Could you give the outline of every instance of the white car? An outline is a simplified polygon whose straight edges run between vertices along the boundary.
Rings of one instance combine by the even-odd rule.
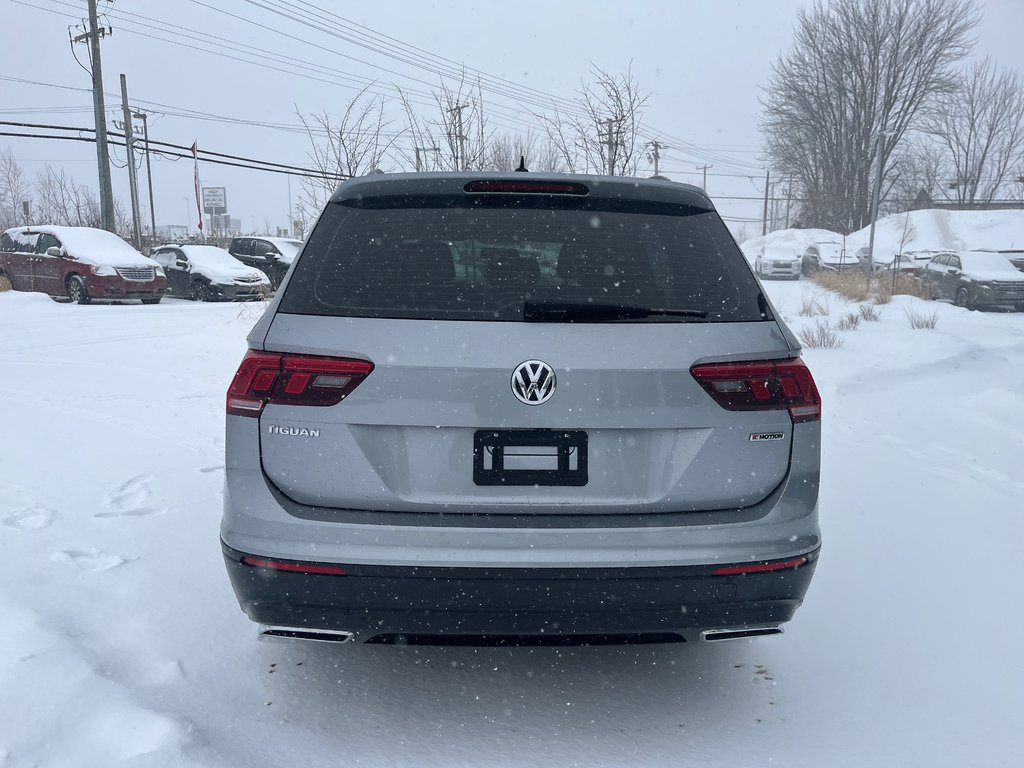
[[[167,275],[170,295],[201,301],[234,301],[260,299],[269,295],[272,291],[270,280],[262,271],[245,265],[221,248],[205,245],[165,245],[154,250],[151,257],[163,267]]]
[[[786,247],[774,246],[766,246],[760,249],[755,259],[754,268],[757,275],[763,278],[774,277],[798,280],[800,276],[802,259],[800,255]]]

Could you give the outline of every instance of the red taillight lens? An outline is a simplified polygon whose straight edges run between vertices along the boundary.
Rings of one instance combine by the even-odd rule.
[[[309,406],[330,406],[338,403],[354,390],[373,369],[371,361],[248,350],[232,381],[227,394],[227,414],[258,417],[267,403]]]
[[[739,575],[751,573],[761,573],[798,568],[807,563],[809,558],[802,556],[790,560],[754,563],[739,565],[719,567],[713,571],[713,575]]]
[[[692,375],[720,406],[728,410],[741,411],[773,410],[788,409],[793,423],[819,420],[821,416],[821,399],[810,372],[800,358],[786,360],[697,365],[691,368]]]
[[[241,563],[254,567],[286,572],[325,575],[347,575],[343,567],[339,566],[294,562],[275,560],[247,555],[242,558]]]
[[[467,183],[463,189],[467,192],[509,193],[532,194],[552,194],[587,195],[589,191],[585,185],[572,182],[556,182],[517,180],[481,180]]]

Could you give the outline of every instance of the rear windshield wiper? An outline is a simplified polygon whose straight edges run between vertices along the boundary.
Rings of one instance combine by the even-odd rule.
[[[554,321],[569,322],[575,321],[594,322],[639,319],[655,316],[670,316],[702,319],[707,317],[707,312],[702,310],[662,308],[617,304],[550,302],[531,301],[527,300],[524,304],[524,320],[530,322]]]

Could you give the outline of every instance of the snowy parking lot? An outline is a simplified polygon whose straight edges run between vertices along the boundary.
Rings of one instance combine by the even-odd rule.
[[[1024,314],[978,312],[901,297],[880,308],[881,318],[842,333],[842,347],[805,350],[824,400],[821,513],[825,547],[806,602],[783,636],[710,645],[521,649],[360,647],[258,643],[253,625],[239,612],[221,562],[218,538],[222,473],[224,390],[245,349],[245,335],[260,311],[259,305],[201,305],[169,300],[158,306],[73,306],[33,294],[0,293],[0,389],[5,433],[0,452],[0,766],[491,766],[924,766],[1019,765],[1024,676],[1020,653],[1024,583],[1018,566],[1024,535]],[[798,312],[819,290],[804,280],[765,284],[777,307],[796,331],[815,322]],[[911,330],[906,309],[938,313],[935,329]],[[831,295],[818,300],[834,321],[858,309]]]

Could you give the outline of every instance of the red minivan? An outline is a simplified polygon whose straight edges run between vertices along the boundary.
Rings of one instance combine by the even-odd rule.
[[[79,304],[88,304],[94,299],[124,300],[139,299],[144,304],[158,304],[168,288],[165,273],[156,262],[142,255],[118,236],[108,231],[86,227],[32,226],[8,229],[0,238],[0,276],[8,277],[14,290],[42,292],[54,297],[66,297]]]

